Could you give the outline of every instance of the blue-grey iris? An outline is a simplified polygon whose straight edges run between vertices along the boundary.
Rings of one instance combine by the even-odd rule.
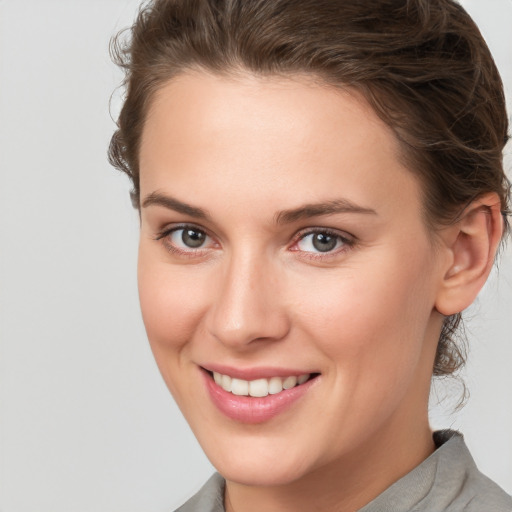
[[[192,229],[183,229],[182,236],[182,240],[185,245],[191,248],[197,248],[202,246],[204,242],[206,237],[205,233],[198,230]]]
[[[312,243],[315,249],[321,252],[327,252],[332,250],[336,247],[337,243],[337,237],[324,233],[317,233],[313,235]]]

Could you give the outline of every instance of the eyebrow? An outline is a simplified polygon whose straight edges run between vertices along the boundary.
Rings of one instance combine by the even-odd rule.
[[[206,220],[210,218],[209,214],[205,210],[188,204],[171,197],[162,194],[158,192],[152,192],[143,200],[142,205],[143,208],[153,205],[158,205],[174,211],[200,219]]]
[[[279,212],[273,217],[276,224],[283,224],[292,223],[300,220],[318,216],[344,213],[377,215],[376,211],[370,208],[366,208],[358,205],[346,199],[337,199],[324,202],[307,204],[293,209],[283,210]],[[203,220],[209,220],[210,216],[205,210],[188,204],[169,196],[164,195],[158,192],[152,192],[143,200],[142,205],[143,208],[153,205],[159,205],[171,210]]]
[[[284,210],[278,213],[275,218],[275,222],[278,224],[283,224],[295,222],[300,220],[318,216],[343,213],[367,214],[378,215],[376,211],[370,208],[366,208],[358,205],[346,199],[336,199],[330,201],[318,203],[307,204],[294,209]]]

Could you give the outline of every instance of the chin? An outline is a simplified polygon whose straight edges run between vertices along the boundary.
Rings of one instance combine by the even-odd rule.
[[[314,470],[316,465],[315,461],[311,456],[311,452],[299,451],[293,448],[301,445],[299,443],[291,445],[282,439],[276,443],[277,439],[268,438],[262,434],[257,440],[253,439],[232,437],[229,441],[203,444],[203,449],[214,467],[226,480],[249,486],[284,486],[299,480],[308,473]]]
[[[267,487],[270,486],[286,486],[298,480],[303,476],[305,472],[294,464],[288,464],[281,462],[276,464],[276,460],[257,461],[239,458],[241,459],[236,461],[231,460],[222,462],[218,464],[214,464],[217,470],[225,479],[242,485]]]

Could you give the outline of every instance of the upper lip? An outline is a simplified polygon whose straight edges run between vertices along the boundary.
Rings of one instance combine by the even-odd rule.
[[[309,370],[292,368],[276,367],[260,367],[242,368],[219,364],[206,364],[200,366],[205,370],[229,376],[235,378],[249,381],[264,378],[280,377],[285,378],[291,376],[298,376],[306,374],[319,373]]]

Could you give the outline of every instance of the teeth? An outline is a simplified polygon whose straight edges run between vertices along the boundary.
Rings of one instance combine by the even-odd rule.
[[[310,375],[308,374],[304,374],[300,376],[299,376],[297,380],[299,385],[304,383],[309,379]]]
[[[272,377],[269,381],[269,393],[272,394],[276,394],[282,391],[283,390],[282,383],[282,379],[278,377]]]
[[[293,376],[289,376],[291,377],[287,377],[283,382],[283,388],[286,389],[290,389],[293,387],[297,384],[297,377]]]
[[[226,391],[231,392],[232,386],[232,378],[226,375],[221,375],[221,384],[222,388]]]
[[[264,397],[268,395],[269,391],[269,385],[267,379],[258,379],[249,382],[249,395],[253,397]]]
[[[289,376],[283,379],[279,377],[273,377],[269,379],[262,378],[250,381],[234,378],[213,371],[213,376],[215,383],[227,391],[239,396],[264,397],[270,394],[276,394],[304,383],[310,378],[310,374],[304,374],[297,376]]]
[[[244,380],[233,378],[231,382],[231,392],[236,395],[245,396],[243,395],[247,396],[249,391],[249,382]]]

